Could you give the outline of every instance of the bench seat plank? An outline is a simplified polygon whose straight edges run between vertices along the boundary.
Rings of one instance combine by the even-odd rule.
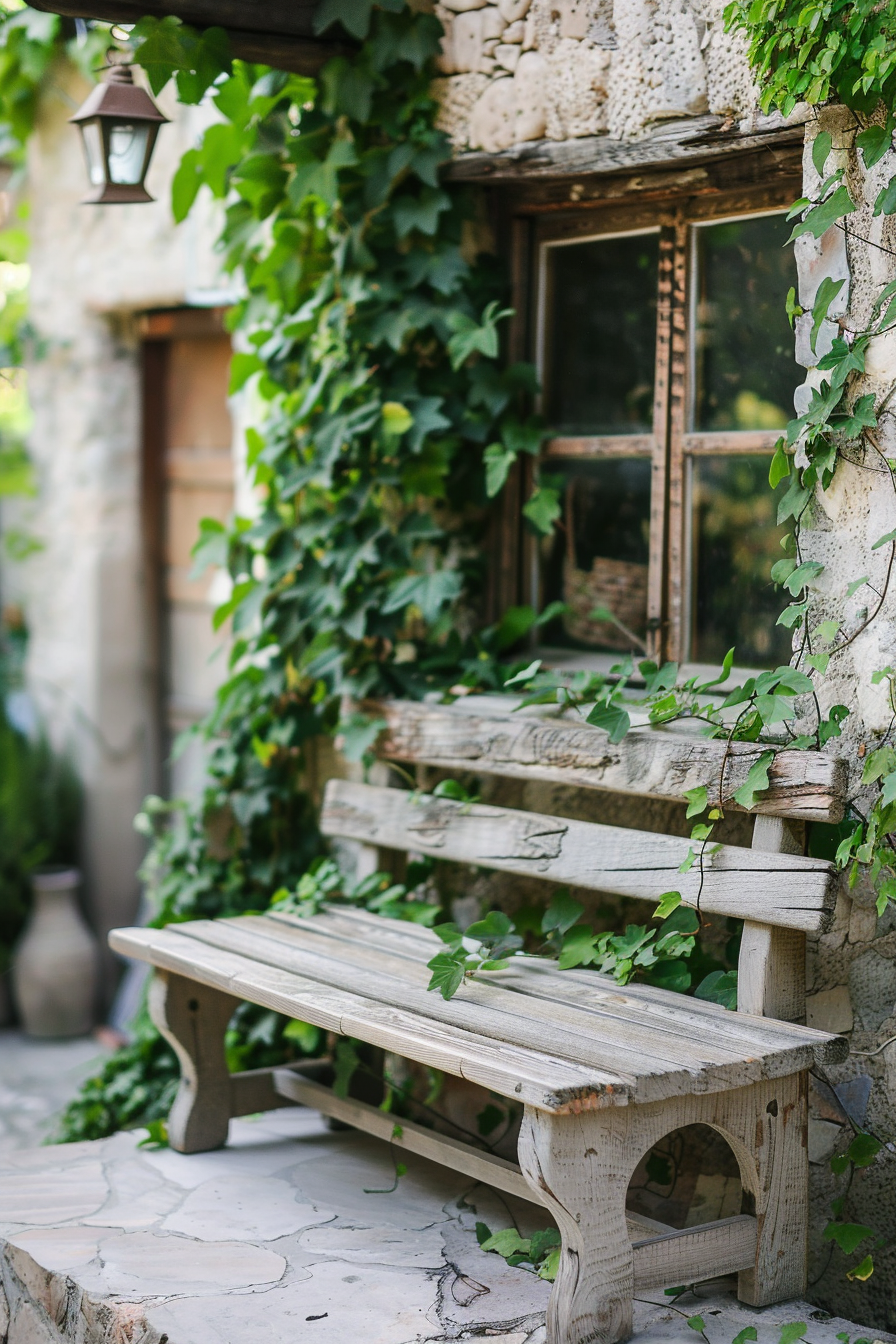
[[[513,959],[506,970],[485,973],[464,985],[458,994],[477,1002],[486,981],[489,994],[500,990],[519,997],[508,1002],[508,1011],[524,1011],[538,1017],[543,1010],[546,1020],[560,1020],[566,1005],[572,1005],[579,1014],[588,1014],[587,1033],[591,1038],[606,1019],[620,1019],[635,1033],[640,1026],[650,1033],[650,1052],[662,1051],[661,1039],[683,1040],[694,1050],[710,1052],[709,1038],[717,1051],[727,1050],[738,1058],[755,1049],[759,1040],[777,1047],[788,1034],[800,1047],[812,1040],[817,1062],[828,1064],[843,1061],[848,1048],[845,1038],[775,1019],[719,1010],[718,1004],[677,993],[645,984],[621,986],[612,977],[592,969],[560,970],[555,960],[528,956],[520,965]],[[331,954],[360,964],[384,968],[384,954],[416,963],[420,969],[416,983],[428,983],[429,973],[423,969],[437,947],[432,932],[418,925],[400,920],[385,920],[366,911],[335,907],[311,920],[276,911],[258,917],[244,916],[239,923],[257,922],[260,927],[272,920],[292,927],[302,939],[329,949]],[[532,1007],[535,1000],[541,1000],[541,1008]]]
[[[436,857],[548,880],[556,883],[656,902],[665,891],[678,890],[687,904],[695,905],[699,891],[702,911],[809,931],[823,931],[829,926],[836,900],[837,874],[831,862],[792,854],[770,854],[737,846],[721,846],[705,863],[702,878],[697,864],[685,875],[678,871],[690,848],[688,839],[483,805],[459,803],[443,798],[333,779],[326,786],[321,821],[322,833],[394,849],[407,849]]]
[[[498,985],[477,980],[469,983],[449,1003],[425,989],[430,976],[423,966],[393,961],[373,948],[371,959],[343,944],[325,950],[309,948],[313,936],[300,928],[290,929],[261,917],[251,922],[246,918],[198,922],[181,926],[186,933],[214,946],[251,955],[264,963],[300,974],[330,986],[356,992],[427,1019],[433,1018],[493,1039],[550,1053],[612,1074],[628,1083],[639,1101],[742,1085],[770,1076],[782,1076],[800,1069],[806,1042],[802,1040],[765,1040],[765,1047],[774,1050],[770,1058],[756,1053],[756,1040],[735,1046],[715,1038],[711,1031],[663,1033],[633,1023],[623,1015],[587,1014],[572,1005],[551,1006],[543,999],[524,1000]],[[441,946],[434,940],[433,953]]]
[[[595,990],[556,1003],[505,982],[508,971],[477,977],[448,1002],[425,988],[428,977],[421,955],[400,957],[328,932],[335,922],[326,913],[305,921],[261,916],[184,923],[161,930],[123,930],[111,935],[114,949],[343,1034],[353,1035],[545,1109],[560,1110],[575,1102],[589,1105],[657,1101],[676,1096],[724,1090],[791,1074],[812,1064],[815,1048],[833,1039],[815,1030],[733,1014],[707,1003],[697,1031],[691,1021],[678,1022],[679,1005],[685,1010],[693,1001],[673,992],[651,990],[660,997],[656,1012],[636,1015],[642,986],[619,987],[594,973]],[[517,980],[539,982],[540,961],[526,958],[514,973]],[[442,946],[432,932],[417,929],[417,946],[428,940],[428,955]],[[371,949],[379,968],[370,966]],[[727,1029],[736,1021],[737,1036]]]
[[[413,1015],[254,961],[204,944],[183,934],[186,923],[159,930],[132,928],[112,930],[108,939],[113,950],[210,987],[339,1034],[353,1036],[537,1108],[559,1114],[573,1113],[608,1105],[626,1104],[631,1093],[628,1080],[480,1036],[431,1020],[422,1021]]]
[[[709,784],[710,804],[740,809],[732,797],[745,781],[749,769],[768,747],[760,744],[721,741],[656,727],[631,730],[618,744],[611,744],[605,731],[582,722],[496,710],[473,714],[461,702],[453,707],[402,701],[381,701],[373,709],[387,723],[387,731],[377,749],[380,757],[411,764],[424,763],[449,770],[464,770],[680,801],[687,790]],[[807,821],[838,822],[844,815],[846,792],[845,763],[818,751],[778,750],[769,772],[769,786],[752,811]]]

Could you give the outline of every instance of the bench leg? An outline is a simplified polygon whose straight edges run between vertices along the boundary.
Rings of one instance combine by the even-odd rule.
[[[231,1077],[226,1066],[224,1039],[227,1026],[241,1000],[170,972],[157,971],[150,988],[148,1009],[153,1022],[175,1051],[181,1065],[181,1080],[168,1120],[168,1133],[171,1147],[180,1152],[190,1153],[219,1148],[226,1142],[232,1105]]]
[[[773,1098],[744,1118],[743,1137],[752,1150],[757,1176],[755,1195],[758,1237],[755,1267],[739,1273],[738,1297],[742,1302],[761,1307],[805,1295],[807,1280],[808,1172],[807,1141],[807,1075],[803,1072],[764,1085]],[[730,1128],[736,1128],[728,1116]]]
[[[525,1178],[554,1215],[560,1230],[562,1243],[559,1270],[549,1304],[547,1320],[547,1344],[617,1344],[630,1336],[632,1330],[633,1254],[626,1223],[625,1204],[629,1181],[638,1159],[625,1144],[625,1126],[615,1108],[572,1115],[552,1115],[527,1106],[519,1142],[519,1160]]]

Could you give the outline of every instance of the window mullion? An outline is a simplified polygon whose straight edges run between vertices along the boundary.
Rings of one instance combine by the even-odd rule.
[[[665,550],[667,569],[664,656],[680,662],[686,657],[687,581],[685,442],[688,420],[688,369],[689,327],[688,323],[689,231],[687,224],[680,220],[670,232],[672,257],[670,311],[668,445],[668,520]]]

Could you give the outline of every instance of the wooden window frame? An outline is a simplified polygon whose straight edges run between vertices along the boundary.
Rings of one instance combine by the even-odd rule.
[[[647,644],[651,658],[688,661],[692,637],[692,575],[690,559],[690,496],[693,463],[700,458],[739,454],[770,455],[782,431],[751,430],[698,431],[693,428],[695,300],[697,230],[700,226],[785,212],[800,189],[799,179],[787,177],[764,188],[626,205],[600,206],[574,212],[545,211],[530,221],[514,220],[513,280],[518,314],[531,310],[530,322],[518,316],[512,341],[515,358],[533,357],[540,373],[544,366],[548,302],[547,260],[550,247],[594,239],[654,233],[660,237],[653,425],[650,433],[555,437],[545,441],[540,462],[599,460],[620,456],[651,458],[651,502],[648,574]],[[536,543],[523,540],[523,590],[536,606],[543,601]],[[503,552],[514,549],[505,519]]]

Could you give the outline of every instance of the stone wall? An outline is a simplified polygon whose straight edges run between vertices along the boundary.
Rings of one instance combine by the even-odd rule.
[[[876,539],[896,526],[896,497],[888,470],[870,447],[853,462],[842,461],[830,490],[818,494],[804,525],[802,555],[824,563],[812,620],[835,619],[854,642],[832,659],[819,691],[823,712],[840,703],[852,710],[841,736],[828,748],[849,762],[851,794],[861,808],[863,758],[891,727],[893,715],[886,681],[873,685],[872,672],[896,664],[896,592],[886,584],[890,547],[871,550]],[[850,1035],[851,1057],[814,1085],[813,1109],[817,1159],[844,1149],[852,1134],[851,1121],[891,1140],[896,1126],[896,912],[892,908],[878,918],[873,890],[862,882],[850,891],[844,882],[833,929],[809,946],[809,1022]],[[846,279],[818,339],[815,357],[807,346],[811,316],[798,319],[797,350],[799,361],[809,368],[828,350],[841,322],[848,330],[864,326],[878,292],[894,277],[896,225],[891,217],[872,215],[878,190],[896,171],[896,154],[889,153],[866,175],[854,156],[835,149],[826,171],[846,167],[853,199],[862,204],[848,222],[849,238],[842,228],[830,228],[819,241],[803,236],[796,245],[801,305],[810,309],[822,278]],[[890,1249],[875,1253],[876,1270],[869,1282],[847,1282],[838,1252],[814,1291],[824,1307],[851,1312],[860,1320],[886,1326],[896,1315],[896,1254]],[[890,1151],[854,1179],[842,1217],[870,1226],[892,1240],[896,1234],[896,1162]],[[896,331],[892,330],[869,345],[865,375],[855,394],[875,392],[880,406],[896,384]],[[804,171],[804,193],[814,198],[821,184],[811,160],[811,142],[821,129],[831,132],[834,146],[850,146],[855,118],[843,108],[829,107],[808,124]],[[819,1268],[829,1250],[817,1234],[826,1221],[830,1199],[842,1192],[843,1182],[831,1176],[825,1161],[814,1166],[814,1225]],[[891,411],[881,416],[880,449],[888,459],[896,458],[896,422]],[[797,396],[798,410],[807,405],[810,387],[824,376],[812,371]],[[885,592],[883,608],[865,630],[858,631]],[[871,582],[849,596],[848,585],[865,575]]]
[[[621,140],[640,137],[658,122],[710,113],[733,119],[747,130],[755,114],[755,93],[742,38],[724,33],[722,0],[497,0],[444,0],[435,10],[446,30],[437,92],[442,104],[442,123],[457,150],[499,151],[542,138],[558,140],[602,134]]]

